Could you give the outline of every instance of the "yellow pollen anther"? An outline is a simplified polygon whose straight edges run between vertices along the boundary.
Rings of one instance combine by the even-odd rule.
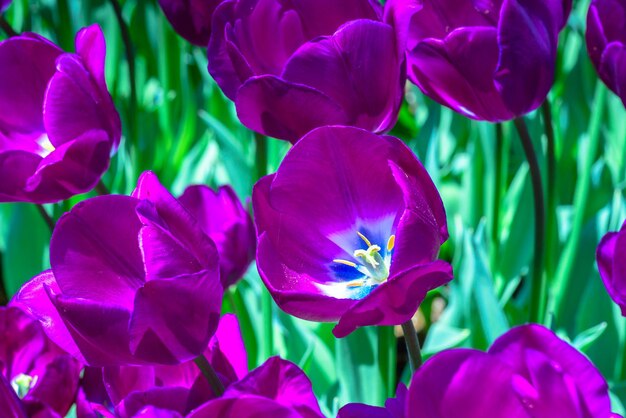
[[[360,287],[364,285],[365,284],[365,280],[356,280],[346,283],[346,287],[351,288]]]
[[[357,264],[353,262],[347,260],[339,259],[334,259],[333,262],[345,265],[352,267],[357,267]]]
[[[370,241],[361,233],[357,231],[358,236],[365,242],[368,247],[371,247],[372,245]]]
[[[393,250],[395,243],[395,235],[391,235],[388,240],[387,243],[387,251],[389,251]]]

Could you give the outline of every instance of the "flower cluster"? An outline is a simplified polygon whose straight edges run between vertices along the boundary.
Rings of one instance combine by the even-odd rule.
[[[27,281],[0,312],[0,413],[19,418],[64,417],[75,404],[76,417],[324,418],[309,377],[296,364],[271,356],[251,371],[237,316],[224,313],[223,298],[231,293],[253,262],[272,298],[285,313],[310,321],[337,323],[332,334],[342,339],[361,327],[402,325],[412,357],[413,319],[428,293],[453,281],[452,265],[438,257],[449,236],[444,202],[424,165],[401,139],[386,135],[397,122],[408,79],[430,98],[472,119],[500,122],[519,118],[541,106],[554,82],[559,32],[566,26],[572,0],[388,0],[384,6],[375,0],[159,0],[159,5],[176,31],[189,42],[207,48],[209,73],[234,106],[241,123],[258,134],[283,139],[293,144],[274,173],[260,177],[252,189],[252,217],[231,187],[190,186],[176,198],[151,170],[142,173],[131,195],[108,194],[81,200],[56,221],[49,244],[49,268]],[[121,121],[105,82],[105,38],[99,26],[93,24],[76,34],[76,53],[67,53],[39,34],[25,33],[0,42],[0,202],[54,203],[94,189],[121,143]],[[383,408],[351,403],[338,410],[338,418],[614,417],[605,378],[581,352],[540,324],[525,324],[503,333],[486,352],[468,348],[443,350],[429,359]],[[588,17],[587,42],[589,54],[603,82],[626,101],[626,3],[622,0],[592,0]],[[597,251],[599,272],[610,294],[626,316],[625,230],[604,237]],[[0,0],[0,14],[10,2]]]

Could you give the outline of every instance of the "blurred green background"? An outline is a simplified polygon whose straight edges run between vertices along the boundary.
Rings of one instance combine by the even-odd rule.
[[[31,31],[44,35],[68,51],[74,51],[74,34],[82,27],[96,22],[103,28],[107,42],[106,80],[123,122],[124,140],[102,182],[114,193],[131,193],[140,172],[153,169],[176,196],[189,184],[232,185],[242,200],[247,201],[261,168],[257,163],[254,135],[238,122],[233,104],[225,98],[207,72],[206,50],[190,45],[175,34],[154,0],[126,0],[121,3],[122,16],[128,25],[133,46],[136,77],[136,105],[132,94],[125,48],[112,3],[104,0],[15,0],[4,16],[17,31]],[[528,273],[533,251],[533,200],[527,165],[512,122],[497,126],[471,121],[425,98],[414,85],[407,85],[407,95],[394,134],[406,141],[424,163],[439,188],[447,211],[450,236],[440,255],[454,264],[455,280],[447,287],[430,293],[416,318],[425,357],[452,346],[486,349],[500,334],[528,319]],[[561,34],[556,82],[549,96],[556,141],[556,192],[548,197],[548,237],[546,241],[546,271],[549,287],[550,311],[547,325],[588,355],[610,383],[617,413],[625,413],[620,401],[626,403],[626,322],[608,296],[598,275],[595,259],[596,244],[608,230],[617,230],[626,216],[624,193],[626,170],[626,113],[620,100],[601,86],[585,50],[584,30],[588,1],[577,1],[566,29]],[[274,306],[271,327],[264,320],[262,300],[268,296],[253,265],[242,282],[226,296],[223,310],[238,313],[252,368],[276,353],[298,364],[310,376],[324,412],[330,415],[348,401],[381,405],[394,391],[397,379],[409,382],[404,345],[391,328],[362,329],[339,341],[330,332],[334,324],[308,323],[282,313]],[[0,209],[0,247],[3,282],[9,297],[28,279],[49,266],[47,254],[50,232],[35,207],[25,204],[1,204]],[[526,118],[542,164],[543,175],[547,177],[545,124],[539,110]],[[275,171],[290,144],[268,138],[268,171]],[[46,208],[56,219],[79,201],[94,195],[95,191]],[[272,344],[264,331],[272,329]]]

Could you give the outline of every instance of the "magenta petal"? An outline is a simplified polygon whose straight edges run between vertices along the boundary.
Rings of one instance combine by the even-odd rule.
[[[236,398],[248,394],[260,395],[298,412],[300,417],[307,418],[323,417],[312,389],[311,382],[301,369],[294,364],[278,357],[272,357],[263,364],[239,381],[231,385],[223,396],[227,398]]]
[[[98,301],[105,300],[130,310],[132,306],[135,290],[141,286],[144,281],[144,271],[142,259],[138,247],[137,237],[140,225],[135,214],[137,200],[124,196],[109,195],[94,198],[80,203],[58,221],[51,240],[50,260],[58,284],[63,294]],[[111,222],[110,213],[116,213],[115,222]]]
[[[610,42],[607,46],[602,55],[598,70],[601,77],[610,89],[618,95],[626,107],[626,47],[623,43],[617,42]]]
[[[248,372],[248,366],[247,353],[244,344],[238,320],[236,316],[232,314],[226,314],[220,319],[217,330],[210,342],[208,350],[209,354],[207,358],[216,371],[218,373],[234,382],[244,377]]]
[[[159,4],[168,20],[178,34],[193,44],[203,47],[207,46],[211,32],[211,22],[213,13],[217,7],[221,2],[221,0],[159,0]]]
[[[140,417],[180,417],[185,412],[188,399],[188,392],[185,388],[177,387],[166,387],[164,388],[156,388],[143,392],[135,392],[126,397],[116,409],[117,416],[123,418]]]
[[[61,416],[65,416],[68,412],[75,400],[79,382],[79,374],[82,367],[77,360],[68,355],[59,355],[46,365],[44,374],[38,376],[37,384],[30,390],[24,400],[41,402],[51,408]]]
[[[619,305],[623,315],[626,315],[626,294],[624,287],[624,282],[622,274],[626,271],[620,258],[615,256],[618,242],[624,242],[623,238],[619,238],[625,234],[614,232],[606,234],[599,243],[596,254],[598,269],[604,285],[612,300]]]
[[[304,418],[300,414],[270,399],[254,395],[243,395],[236,398],[221,398],[210,401],[192,412],[186,418],[257,418],[261,417],[284,418]]]
[[[11,379],[20,374],[29,374],[38,356],[44,351],[46,343],[45,335],[42,330],[38,322],[34,320],[21,309],[14,306],[0,308],[0,373]]]
[[[498,30],[498,40],[500,51],[500,56],[495,76],[496,84],[508,109],[515,115],[520,115],[536,109],[544,100],[553,83],[558,31],[562,22],[554,22],[550,16],[550,11],[545,0],[536,0],[530,1],[508,0],[503,3]]]
[[[0,202],[23,201],[29,201],[28,194],[23,190],[28,179],[37,168],[42,159],[40,156],[23,151],[0,152],[0,178],[2,178],[2,182],[0,182]],[[0,132],[0,141],[3,135]]]
[[[333,332],[336,337],[341,338],[346,336],[359,327],[371,325],[396,325],[406,322],[414,315],[427,292],[452,280],[452,270],[450,265],[442,261],[436,261],[429,264],[419,265],[389,278],[388,280],[373,290],[369,295],[352,306],[343,314]]]
[[[113,405],[117,405],[127,396],[133,392],[145,391],[154,387],[155,368],[148,366],[111,366],[102,368],[102,379],[108,395]]]
[[[363,417],[372,418],[393,418],[385,408],[372,406],[361,404],[348,404],[341,408],[338,412],[337,418],[365,418]]]
[[[58,295],[60,290],[51,270],[47,270],[36,276],[21,287],[10,303],[23,309],[40,322],[43,329],[48,337],[65,351],[78,359],[81,363],[85,363],[84,359],[55,306],[50,299],[49,294]]]
[[[135,307],[129,328],[131,349],[136,356],[147,361],[165,364],[174,364],[184,361],[191,360],[204,350],[217,327],[223,290],[215,272],[202,271],[197,273],[169,279],[151,280],[138,290],[135,300]]]
[[[53,44],[39,36],[32,34],[27,34],[11,38],[0,43],[0,60],[3,64],[0,68],[0,129],[5,132],[15,130],[23,133],[44,131],[42,116],[44,96],[49,81],[55,71],[55,60],[63,52]]]
[[[3,413],[6,413],[7,418],[29,418],[24,409],[17,395],[3,374],[0,373],[0,404],[2,407]]]
[[[63,144],[41,160],[23,188],[33,202],[47,202],[51,200],[59,200],[66,196],[83,193],[93,189],[108,167],[111,149],[110,139],[104,131],[98,130],[90,130],[77,138]]]
[[[281,77],[286,81],[311,87],[325,94],[341,105],[350,119],[350,125],[376,132],[386,131],[393,126],[403,96],[405,79],[401,64],[405,54],[398,55],[395,49],[395,39],[393,31],[389,25],[369,20],[357,20],[342,26],[333,36],[307,43],[294,53],[286,64]]]
[[[525,410],[512,389],[510,382],[513,376],[512,370],[485,353],[473,350],[458,349],[441,352],[429,359],[414,375],[409,388],[407,403],[407,417],[416,418],[479,418],[492,417],[496,418],[527,417]],[[485,382],[489,382],[489,390],[485,390]]]
[[[328,125],[340,125],[350,123],[350,118],[339,104],[320,91],[307,86],[288,82],[274,76],[261,76],[251,78],[239,89],[236,100],[237,112],[239,118],[244,125],[253,130],[273,137],[287,140],[294,143],[306,133],[317,127]],[[310,111],[315,108],[315,112]]]

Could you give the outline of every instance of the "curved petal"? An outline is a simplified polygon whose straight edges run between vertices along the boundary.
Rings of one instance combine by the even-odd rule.
[[[513,390],[510,382],[514,372],[504,364],[494,359],[488,354],[479,351],[466,349],[454,349],[444,351],[432,357],[414,374],[409,389],[407,403],[407,416],[414,418],[479,418],[490,417],[497,418],[524,417],[528,416]],[[489,390],[485,390],[485,382],[489,382]]]
[[[94,301],[107,301],[124,308],[128,311],[132,309],[135,292],[144,282],[144,270],[142,258],[138,246],[138,234],[141,226],[135,212],[139,202],[135,199],[125,196],[110,195],[97,197],[79,203],[71,211],[60,218],[52,235],[50,249],[50,261],[58,284],[64,295]],[[115,214],[115,218],[111,218],[111,214]]]
[[[27,312],[41,323],[42,328],[48,337],[65,351],[84,364],[85,360],[64,323],[56,307],[52,302],[49,296],[51,294],[56,295],[61,293],[51,269],[47,270],[36,276],[22,286],[12,299],[11,304],[25,310]]]
[[[277,257],[277,252],[266,232],[259,237],[257,252],[257,265],[260,276],[278,306],[286,312],[297,317],[313,321],[335,321],[351,306],[356,302],[351,299],[340,299],[327,295],[315,284],[319,279],[304,273],[292,270]]]
[[[220,277],[224,288],[233,285],[242,277],[254,258],[256,247],[256,239],[254,226],[250,214],[245,210],[231,186],[221,186],[217,192],[206,186],[198,185],[188,187],[178,199],[197,221],[200,227],[215,243],[220,257]]]
[[[555,22],[550,6],[557,1],[533,0],[524,1],[514,0],[504,0],[498,28],[498,42],[500,53],[499,61],[495,74],[495,82],[505,104],[514,117],[522,115],[537,108],[545,99],[553,83],[556,59],[556,52],[558,37],[561,21]]]
[[[134,308],[129,327],[131,352],[139,358],[149,362],[163,364],[175,364],[194,359],[204,351],[218,324],[223,291],[216,271],[202,271],[197,273],[166,279],[151,280],[138,290],[135,299]]]
[[[333,36],[306,43],[292,55],[286,64],[281,77],[286,81],[311,87],[330,97],[343,108],[350,119],[350,125],[376,132],[389,130],[395,123],[404,92],[405,79],[404,74],[404,54],[397,54],[393,29],[389,25],[371,20],[356,20],[345,24]]]
[[[103,130],[90,130],[73,140],[65,143],[53,151],[40,161],[37,168],[28,179],[24,188],[29,195],[31,201],[43,203],[54,202],[68,198],[74,195],[87,192],[93,189],[109,166],[111,145],[108,135]]]
[[[44,132],[42,113],[45,92],[49,81],[55,72],[55,61],[62,51],[46,39],[34,34],[26,34],[11,38],[0,43],[0,61],[2,65],[0,69],[0,131],[8,132],[17,131],[22,133],[39,132]]]
[[[0,307],[0,333],[3,337],[0,341],[0,373],[11,379],[20,374],[29,374],[36,360],[44,351],[46,344],[46,338],[38,322],[25,313],[24,311],[16,306],[10,306],[8,307]]]
[[[338,412],[337,418],[361,418],[365,417],[370,418],[393,418],[385,408],[353,403],[354,404],[348,404],[342,407]]]
[[[626,315],[626,296],[613,284],[616,282],[622,282],[624,278],[617,277],[618,273],[624,272],[624,267],[614,270],[615,263],[620,266],[624,263],[620,257],[615,257],[618,240],[620,234],[615,232],[610,232],[604,236],[597,247],[596,256],[600,276],[607,291],[612,300],[619,305],[623,315]]]
[[[216,331],[209,344],[207,358],[217,373],[234,382],[244,377],[248,372],[248,365],[247,354],[237,317],[232,314],[226,314],[221,317]]]
[[[153,388],[144,392],[133,392],[122,401],[116,408],[116,416],[123,418],[147,417],[152,418],[170,418],[181,417],[185,412],[188,399],[188,390],[178,387],[169,387],[167,388]]]
[[[450,33],[443,41],[430,39],[420,42],[408,55],[408,77],[426,94],[438,102],[473,119],[493,121],[509,120],[514,116],[505,105],[496,88],[493,78],[499,55],[495,29],[483,27],[459,28]]]
[[[40,402],[51,408],[62,417],[66,415],[72,405],[75,401],[79,383],[79,375],[82,367],[77,360],[66,354],[57,356],[45,366],[45,374],[37,376],[37,382],[24,398],[25,401],[31,401]]]
[[[229,386],[223,396],[227,398],[236,398],[246,395],[258,395],[272,400],[297,412],[302,418],[322,418],[317,399],[314,395],[311,382],[301,369],[294,364],[278,357],[272,357],[239,381]]]
[[[12,418],[29,418],[25,411],[21,402],[17,395],[3,374],[0,373],[0,405],[2,405],[4,411]]]
[[[237,114],[242,124],[253,130],[275,138],[284,139],[294,143],[301,137],[315,128],[328,125],[345,125],[350,123],[350,118],[339,104],[323,93],[310,87],[289,82],[274,76],[251,77],[238,91],[236,101]]]
[[[191,43],[203,47],[207,46],[211,32],[211,22],[214,11],[221,2],[220,0],[159,0],[159,4],[169,22],[177,33]]]
[[[390,278],[376,288],[366,297],[357,302],[344,313],[333,330],[333,334],[338,338],[345,337],[359,327],[373,325],[398,325],[409,320],[415,313],[428,291],[448,283],[452,278],[452,269],[450,265],[442,261],[436,261],[429,264],[419,265]]]
[[[243,395],[237,398],[219,398],[208,402],[190,413],[186,418],[254,418],[261,417],[284,418],[303,418],[300,414],[270,399],[254,395]]]
[[[42,158],[38,155],[19,150],[21,151],[12,151],[0,153],[0,176],[2,180],[0,183],[0,202],[30,201],[30,196],[24,190],[26,183],[29,178],[36,170]]]
[[[625,107],[626,105],[626,45],[619,42],[610,42],[607,46],[602,55],[600,64],[598,71],[602,79],[613,92],[619,96]]]
[[[536,351],[546,356],[549,360],[551,368],[555,368],[559,374],[569,376],[576,387],[576,395],[589,411],[589,416],[598,417],[609,416],[611,412],[607,383],[597,369],[586,357],[545,327],[534,324],[530,324],[514,328],[496,340],[489,350],[490,354],[530,381],[534,380],[532,375],[541,376],[541,372],[536,366],[541,366],[541,362],[537,364],[528,361],[529,352]],[[540,399],[536,402],[540,405],[542,395],[546,406],[553,402],[544,386],[545,382],[538,382],[545,388],[539,392]]]

